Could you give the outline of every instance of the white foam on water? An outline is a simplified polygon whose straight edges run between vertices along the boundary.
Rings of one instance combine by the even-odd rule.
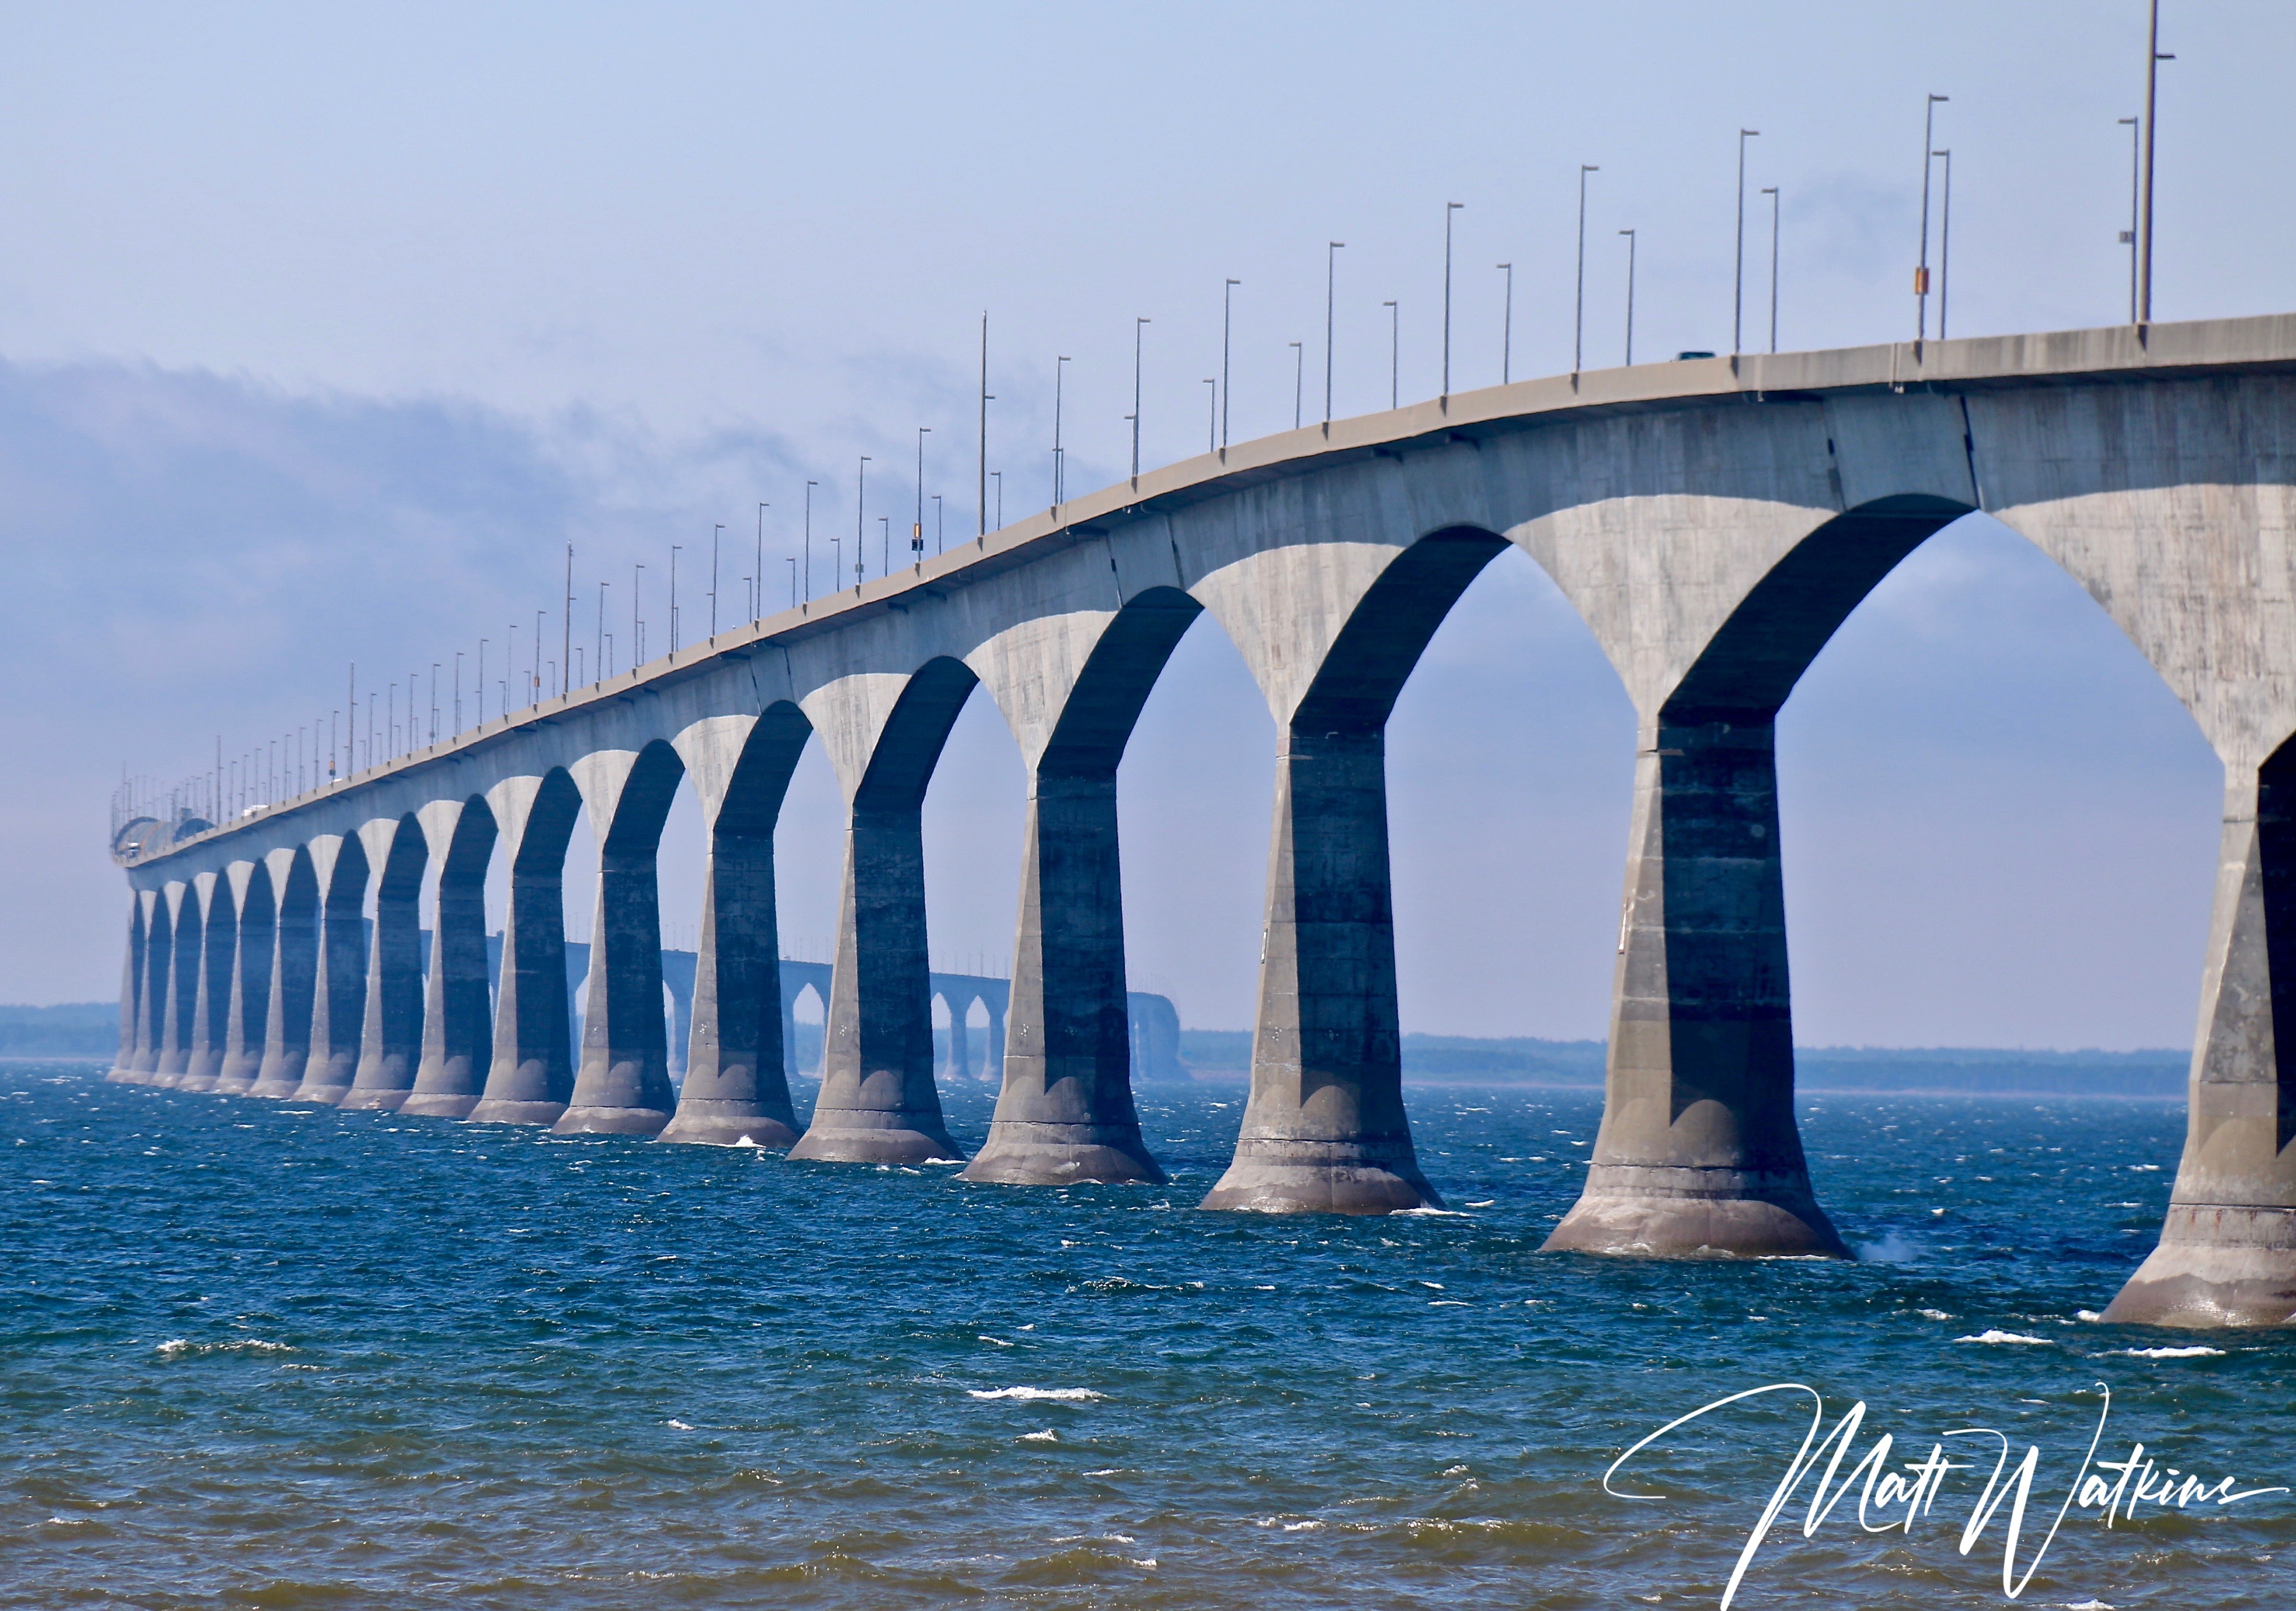
[[[1877,1241],[1859,1244],[1856,1251],[1862,1261],[1892,1263],[1912,1263],[1919,1261],[1924,1250],[1896,1231],[1890,1231]]]
[[[249,1339],[218,1344],[198,1344],[178,1337],[157,1345],[155,1351],[162,1359],[172,1360],[186,1357],[203,1357],[213,1354],[248,1353],[287,1353],[296,1352],[292,1345],[259,1339]]]
[[[1938,1321],[1947,1321],[1956,1318],[1947,1312],[1933,1308],[1923,1308],[1916,1313],[1925,1318]]]
[[[1058,1441],[1056,1434],[1054,1430],[1048,1428],[1044,1430],[1021,1435],[1017,1441],[1037,1443],[1054,1443]]]
[[[681,1430],[692,1430],[696,1429],[691,1425],[676,1419],[672,1419],[664,1422],[665,1426],[670,1428]]]
[[[1989,1329],[1980,1334],[1965,1336],[1954,1339],[1959,1343],[1972,1343],[1999,1345],[2047,1345],[2047,1339],[1995,1329]]]
[[[1423,1206],[1409,1209],[1396,1211],[1396,1216],[1450,1217],[1468,1217],[1461,1212]]]
[[[1000,1347],[1009,1348],[1015,1345],[1011,1342],[985,1334],[978,1334],[977,1340]]]
[[[1106,1396],[1097,1391],[1078,1387],[1049,1389],[1023,1386],[1014,1386],[994,1390],[968,1390],[969,1395],[976,1400],[989,1401],[995,1400],[1082,1402],[1099,1400]]]
[[[2128,1357],[2157,1360],[2224,1356],[2227,1351],[2211,1346],[2194,1345],[2185,1346],[2123,1349],[2114,1352]]]

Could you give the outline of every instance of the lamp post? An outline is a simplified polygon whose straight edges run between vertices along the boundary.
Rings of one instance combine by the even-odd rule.
[[[1931,94],[1927,96],[1924,121],[1924,171],[1922,192],[1920,258],[1916,271],[1915,289],[1917,299],[1917,340],[1926,339],[1926,307],[1930,284],[1929,264],[1929,227],[1934,106],[1950,97]]]
[[[1939,291],[1939,340],[1947,339],[1950,274],[1950,214],[1951,153],[1949,147],[1931,152],[1933,157],[1942,159],[1944,163],[1942,184]]]
[[[996,529],[1003,529],[1002,511],[1002,471],[999,470],[989,472],[994,485],[995,505],[996,512]]]
[[[642,618],[640,615],[642,563],[633,563],[633,660],[631,668],[633,675],[644,661]]]
[[[755,577],[755,613],[753,619],[762,619],[763,570],[762,555],[762,517],[769,503],[761,501],[757,505],[756,560],[753,574]],[[793,593],[792,608],[797,601]]]
[[[1224,453],[1229,440],[1228,423],[1230,410],[1230,339],[1232,318],[1232,290],[1242,282],[1238,279],[1229,278],[1225,280],[1223,293],[1223,339],[1219,396],[1221,403],[1219,438],[1219,449]]]
[[[817,481],[808,480],[805,483],[803,537],[804,573],[804,595],[806,602],[809,604],[811,594],[810,565],[810,497],[812,489],[818,485]]]
[[[1335,327],[1335,250],[1344,249],[1344,242],[1331,241],[1327,248],[1327,310],[1324,423],[1326,431],[1332,417],[1333,367],[1333,340]]]
[[[1064,450],[1062,445],[1062,419],[1064,366],[1071,358],[1063,356],[1056,357],[1055,374],[1055,429],[1053,451],[1053,506],[1055,511],[1064,501]]]
[[[565,678],[570,666],[571,646],[570,642],[571,613],[576,602],[572,588],[573,545],[570,543],[567,546],[563,593],[562,601],[562,649],[560,681],[562,692],[568,688]]]
[[[2119,124],[2131,127],[2131,209],[2129,227],[2120,233],[2120,242],[2129,248],[2129,306],[2131,324],[2139,323],[2138,281],[2142,152],[2141,118],[2133,117],[2118,119]]]
[[[1136,348],[1135,407],[1131,418],[1132,434],[1131,478],[1136,487],[1140,470],[1140,421],[1143,340],[1142,333],[1145,324],[1151,321],[1146,317],[1136,317]]]
[[[669,599],[669,653],[674,657],[679,646],[679,611],[677,601],[677,557],[682,545],[671,544],[668,576]]]
[[[717,604],[719,578],[719,554],[721,536],[724,527],[722,523],[716,523],[713,527],[711,585],[709,591],[709,639],[714,642],[717,632]]]
[[[786,556],[786,562],[791,566],[791,609],[797,608],[799,602],[797,569],[798,562],[796,556]],[[760,598],[762,593],[762,579],[760,577],[758,587]]]
[[[1619,231],[1620,234],[1627,239],[1629,248],[1627,278],[1624,364],[1630,368],[1632,364],[1632,339],[1636,277],[1636,231],[1631,227]]]
[[[945,505],[942,494],[936,494],[931,496],[935,506],[937,532],[935,551],[938,555],[945,552]]]
[[[860,455],[857,473],[857,553],[855,573],[857,593],[860,588],[864,576],[865,516],[865,466],[871,460],[871,455]],[[985,489],[983,517],[985,527]],[[984,356],[985,352],[985,320],[984,316]]]
[[[979,536],[985,538],[987,528],[986,404],[990,399],[988,391],[988,317],[984,310],[981,323],[978,437],[978,459],[979,482],[977,492],[979,516]]]
[[[1503,384],[1511,384],[1512,271],[1511,261],[1495,266],[1505,274],[1505,295],[1503,306]]]
[[[915,512],[911,544],[914,563],[921,567],[923,551],[922,513],[925,495],[922,490],[922,456],[924,438],[931,428],[922,426],[918,428],[916,458],[916,492]]]
[[[1304,352],[1303,342],[1293,341],[1289,344],[1295,353],[1295,430],[1302,427],[1302,411],[1304,362]]]
[[[2143,144],[2142,192],[2139,249],[2140,256],[2138,323],[2149,325],[2152,317],[2152,264],[2154,200],[2154,146],[2157,129],[2157,68],[2160,61],[2175,60],[2174,55],[2159,53],[2159,0],[2152,0],[2149,7],[2146,93],[2142,127]]]
[[[1581,164],[1579,171],[1577,282],[1574,323],[1574,359],[1572,372],[1574,378],[1583,368],[1583,329],[1587,175],[1599,170],[1598,166]]]
[[[1735,248],[1734,262],[1734,309],[1733,355],[1742,351],[1742,276],[1743,262],[1745,158],[1747,139],[1759,136],[1759,131],[1742,128],[1739,129]]]
[[[611,673],[607,647],[609,639],[604,628],[606,597],[609,584],[603,580],[599,583],[597,619],[594,643],[594,662],[599,669],[601,684]],[[480,676],[482,699],[483,674],[483,653],[481,650]]]
[[[1446,203],[1442,381],[1441,396],[1447,402],[1451,387],[1451,304],[1453,251],[1452,232],[1453,214],[1463,208],[1464,204],[1454,201]]]
[[[1399,407],[1399,309],[1398,300],[1385,300],[1382,305],[1390,310],[1390,410]]]
[[[1770,315],[1769,350],[1773,355],[1777,352],[1780,192],[1778,186],[1763,187],[1761,193],[1769,195],[1773,201],[1773,230],[1770,278],[1769,312]]]
[[[462,682],[461,672],[464,651],[457,650],[454,652],[453,716],[455,733],[459,734],[463,730],[463,716],[461,685]],[[352,714],[354,721],[356,713],[355,706]]]

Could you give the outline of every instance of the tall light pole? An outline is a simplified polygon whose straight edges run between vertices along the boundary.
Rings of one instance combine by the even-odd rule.
[[[1003,528],[1002,510],[1002,470],[990,471],[991,478],[994,487],[996,526],[999,530]]]
[[[1778,186],[1763,187],[1761,193],[1769,195],[1773,200],[1773,219],[1772,259],[1770,268],[1770,319],[1769,350],[1773,355],[1777,351],[1780,192]]]
[[[571,613],[576,602],[572,589],[573,545],[570,543],[567,547],[562,609],[561,675],[562,692],[570,686],[564,681],[570,665],[570,633]]]
[[[1627,239],[1629,248],[1627,278],[1624,364],[1630,368],[1632,364],[1632,339],[1635,291],[1636,249],[1636,231],[1632,228],[1619,230],[1620,234]]]
[[[1390,299],[1381,304],[1390,310],[1390,410],[1399,407],[1399,309],[1398,301]]]
[[[458,734],[463,731],[462,683],[461,668],[465,651],[456,650],[454,654],[453,715],[455,732]],[[356,711],[354,707],[351,715],[355,724]]]
[[[1926,99],[1924,123],[1924,168],[1922,192],[1920,256],[1915,276],[1915,290],[1917,298],[1917,340],[1926,339],[1926,305],[1930,288],[1929,255],[1931,183],[1934,106],[1950,97],[1931,94]]]
[[[677,556],[683,545],[671,544],[668,577],[669,595],[669,650],[673,658],[679,646],[679,611],[677,601]]]
[[[1055,375],[1055,429],[1053,454],[1053,504],[1055,510],[1064,502],[1064,450],[1062,445],[1062,413],[1065,364],[1071,360],[1069,356],[1056,356]]]
[[[1223,340],[1219,394],[1221,404],[1220,415],[1219,448],[1224,453],[1229,442],[1228,424],[1230,413],[1230,340],[1232,323],[1232,290],[1242,282],[1232,277],[1225,280],[1223,294]]]
[[[1759,131],[1742,128],[1739,129],[1736,207],[1736,234],[1734,273],[1734,355],[1742,351],[1742,290],[1746,139],[1759,136]]]
[[[935,505],[937,530],[935,552],[939,554],[945,552],[945,505],[942,494],[934,494],[931,498]]]
[[[1344,249],[1344,242],[1331,241],[1327,248],[1327,311],[1324,422],[1327,433],[1332,415],[1333,339],[1335,328],[1335,250]]]
[[[914,563],[921,567],[923,551],[922,515],[925,495],[922,490],[922,455],[924,438],[931,428],[920,426],[918,429],[916,458],[916,492],[915,512],[911,544]]]
[[[761,619],[763,609],[762,522],[763,515],[769,503],[760,501],[757,508],[756,559],[753,573],[756,578],[755,611],[754,619]],[[797,602],[793,589],[792,608]]]
[[[818,485],[817,481],[809,479],[805,483],[803,523],[804,596],[806,602],[809,604],[811,594],[810,560],[810,498],[812,489]]]
[[[643,624],[640,611],[642,571],[644,568],[642,562],[633,564],[633,655],[632,670],[633,675],[644,661]]]
[[[1136,317],[1136,347],[1135,406],[1131,418],[1132,430],[1131,478],[1136,487],[1140,472],[1140,460],[1143,333],[1145,324],[1151,321],[1146,317]]]
[[[715,523],[713,527],[711,585],[709,591],[709,639],[714,642],[717,632],[717,606],[719,580],[719,565],[720,542],[724,527],[722,523]]]
[[[988,391],[988,317],[984,310],[981,324],[978,436],[978,483],[979,536],[984,538],[988,528],[986,445],[986,404],[990,399]]]
[[[1944,160],[1942,188],[1939,293],[1940,307],[1939,340],[1947,339],[1950,274],[1950,194],[1951,148],[1942,148],[1931,154]]]
[[[2121,118],[2118,122],[2131,128],[2131,208],[2129,227],[2120,233],[2120,242],[2129,248],[2129,311],[2132,324],[2139,323],[2138,281],[2142,155],[2141,118]]]
[[[1512,274],[1512,263],[1508,262],[1495,266],[1505,274],[1505,294],[1503,307],[1503,384],[1511,383]]]
[[[2142,125],[2143,144],[2142,200],[2140,225],[2139,324],[2150,325],[2152,316],[2152,262],[2154,204],[2154,146],[2157,129],[2157,69],[2159,61],[2174,60],[2175,56],[2159,52],[2159,0],[2152,0],[2149,8],[2146,96]]]
[[[1575,377],[1583,368],[1583,330],[1587,175],[1599,170],[1599,166],[1581,164],[1579,171],[1577,284],[1574,323],[1574,358],[1572,372]]]
[[[1295,431],[1302,427],[1302,413],[1304,360],[1303,342],[1294,340],[1289,344],[1295,353]]]
[[[865,556],[865,466],[871,460],[871,455],[860,455],[857,476],[857,555],[855,570],[857,593],[862,585]],[[983,523],[985,527],[986,513],[984,487]]]
[[[1454,201],[1446,203],[1442,380],[1442,397],[1447,400],[1451,388],[1452,274],[1453,258],[1453,214],[1463,208],[1464,204]]]
[[[598,608],[594,645],[595,663],[599,670],[601,683],[612,674],[607,654],[608,637],[604,629],[606,594],[610,585],[603,579],[598,585]],[[483,647],[479,666],[481,700],[483,683]]]

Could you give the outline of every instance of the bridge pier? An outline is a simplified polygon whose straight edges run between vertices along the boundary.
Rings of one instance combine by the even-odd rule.
[[[811,731],[792,705],[771,707],[746,733],[712,818],[693,983],[685,1079],[672,1120],[657,1139],[671,1142],[790,1148],[800,1139],[785,1069],[787,1010],[780,968],[773,834],[789,783]],[[707,797],[718,755],[687,756],[690,769]]]
[[[398,1111],[410,1094],[420,1060],[423,1036],[424,985],[421,954],[420,896],[428,853],[419,822],[410,814],[394,822],[378,823],[368,852],[370,863],[380,867],[372,945],[365,985],[360,1051],[353,1084],[340,1102],[347,1109]]]
[[[160,1017],[160,1034],[158,1058],[150,1083],[157,1087],[174,1088],[189,1067],[191,1030],[196,1007],[201,953],[201,922],[196,892],[186,884],[171,884],[161,893],[168,918],[168,950],[165,996]]]
[[[310,847],[320,886],[318,951],[313,996],[309,1047],[302,1081],[289,1100],[332,1105],[340,1103],[355,1082],[365,1018],[367,944],[364,908],[369,862],[357,835],[322,836]]]
[[[573,1086],[567,989],[562,880],[566,849],[581,803],[567,773],[554,770],[541,779],[516,778],[489,794],[488,804],[506,841],[511,870],[509,903],[504,929],[491,1065],[480,1100],[467,1116],[473,1123],[554,1124],[566,1110]]]
[[[223,1051],[215,1090],[218,1094],[249,1094],[258,1076],[263,1059],[275,944],[276,921],[269,875],[262,863],[237,863],[226,871],[237,918],[233,927],[231,976]]]
[[[397,1109],[402,1114],[451,1118],[467,1118],[481,1099],[491,1056],[491,1024],[484,889],[487,867],[497,836],[493,816],[481,798],[451,804],[442,815],[452,826],[441,860],[431,959],[422,1008],[422,1042],[413,1086]]]
[[[1441,1204],[1418,1166],[1401,1092],[1400,1047],[1386,818],[1383,728],[1308,734],[1292,726],[1277,763],[1274,832],[1249,1098],[1232,1164],[1201,1205],[1206,1208],[1294,1213],[1378,1214]]]
[[[215,1091],[220,1075],[228,1018],[236,921],[230,897],[230,887],[219,872],[200,873],[192,882],[202,916],[197,988],[192,1023],[190,1053],[177,1089],[203,1093]]]
[[[1131,1088],[1115,770],[1112,764],[1075,774],[1037,769],[1029,805],[1021,902],[1000,1092],[988,1137],[964,1173],[965,1180],[1004,1183],[1161,1182],[1167,1178],[1143,1140]],[[952,1051],[965,1043],[968,1005],[952,1002]]]
[[[123,969],[119,1038],[113,1066],[105,1077],[109,1082],[139,1084],[133,1068],[137,1051],[144,994],[145,953],[145,895],[131,889],[131,904]]]
[[[319,901],[316,871],[307,847],[270,852],[256,876],[269,879],[276,896],[274,954],[266,1012],[265,1050],[249,1096],[282,1100],[291,1097],[300,1086],[308,1059],[312,1018],[316,1004],[319,945]]]
[[[2160,1243],[2103,1313],[2106,1321],[2171,1326],[2277,1326],[2296,1322],[2296,741],[2255,773],[2234,777],[2227,792],[2218,887],[2189,1096],[2187,1137]]]
[[[1613,1002],[1603,1115],[1581,1197],[1546,1241],[1547,1249],[1668,1255],[1849,1255],[1814,1195],[1793,1111],[1793,1055],[1772,725],[1717,721],[1646,729],[1637,760],[1635,813]]]

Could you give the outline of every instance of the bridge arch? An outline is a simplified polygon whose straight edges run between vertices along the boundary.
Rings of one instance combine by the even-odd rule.
[[[426,807],[423,815],[443,819],[445,846],[438,858],[431,955],[423,999],[421,1053],[413,1084],[398,1110],[414,1116],[466,1117],[481,1098],[491,1058],[493,1026],[485,887],[501,832],[492,807],[481,793]]]
[[[563,882],[567,851],[582,809],[582,795],[566,767],[557,765],[537,777],[512,777],[488,791],[487,799],[506,846],[509,878],[491,1063],[481,1098],[467,1116],[474,1122],[553,1124],[562,1116],[572,1094],[573,1076],[566,978]]]

